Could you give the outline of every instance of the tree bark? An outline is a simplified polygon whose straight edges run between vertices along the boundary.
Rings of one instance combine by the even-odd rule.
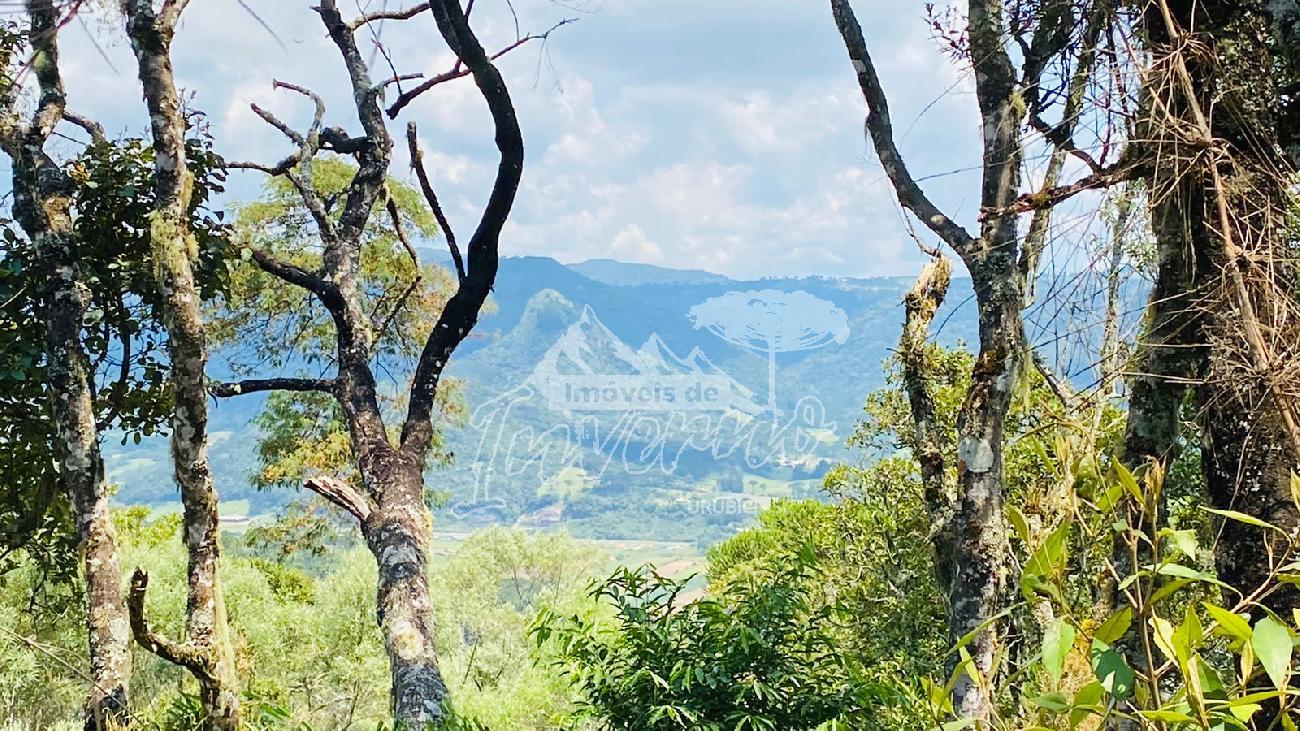
[[[429,541],[432,535],[432,518],[423,500],[423,464],[399,466],[392,474],[375,477],[384,481],[384,498],[362,526],[368,547],[376,559],[378,571],[377,598],[377,620],[384,636],[385,648],[390,660],[393,717],[410,728],[423,728],[425,724],[442,722],[447,689],[439,670],[435,641],[435,624],[428,580]]]
[[[59,460],[59,477],[73,504],[84,583],[90,684],[85,703],[84,728],[95,731],[127,723],[131,664],[127,615],[121,592],[121,577],[109,509],[109,492],[100,451],[97,417],[92,392],[94,375],[80,341],[87,297],[81,275],[71,212],[75,184],[43,148],[64,114],[66,101],[58,64],[58,14],[51,0],[29,0],[30,38],[34,52],[32,66],[40,87],[40,101],[32,122],[23,129],[7,124],[0,139],[12,159],[14,214],[31,241],[43,279],[42,306],[45,320],[46,376],[52,404]],[[5,117],[13,115],[12,107],[6,104]]]
[[[929,384],[930,377],[927,371],[926,354],[930,324],[945,298],[951,281],[951,261],[940,255],[927,263],[904,299],[905,320],[899,348],[904,388],[907,395],[914,427],[913,453],[920,467],[924,498],[930,524],[930,539],[935,558],[935,572],[941,587],[951,585],[953,568],[947,559],[955,554],[955,537],[952,530],[954,497],[936,417],[936,407]]]
[[[1019,83],[1005,44],[1008,31],[1000,0],[971,0],[968,7],[969,55],[974,68],[983,135],[983,156],[981,197],[982,221],[979,238],[974,237],[930,202],[908,170],[894,142],[887,100],[849,0],[831,0],[832,13],[847,49],[868,108],[866,131],[901,203],[962,258],[973,281],[979,320],[980,343],[970,387],[958,416],[957,492],[951,519],[952,555],[936,557],[948,577],[949,630],[954,639],[973,635],[966,647],[971,659],[956,680],[952,698],[955,711],[960,717],[981,720],[993,715],[993,699],[985,692],[999,672],[1002,629],[998,620],[1008,602],[1009,552],[1003,507],[1003,425],[1023,357],[1021,310],[1025,277],[1019,265],[1016,217],[1010,207],[1019,195],[1021,156],[1021,127],[1026,107],[1020,84],[1037,84],[1032,71]]]
[[[1172,190],[1165,204],[1174,223],[1156,226],[1160,250],[1171,258],[1188,249],[1196,259],[1188,307],[1200,321],[1204,347],[1196,393],[1200,408],[1203,466],[1211,505],[1244,512],[1278,526],[1281,531],[1264,531],[1233,520],[1223,523],[1215,551],[1220,578],[1247,594],[1273,583],[1270,576],[1293,545],[1288,536],[1300,527],[1300,515],[1290,493],[1290,476],[1300,454],[1295,375],[1289,367],[1300,332],[1290,297],[1296,278],[1296,252],[1285,226],[1291,200],[1284,171],[1289,167],[1279,144],[1280,115],[1270,45],[1272,19],[1267,2],[1159,2],[1146,10],[1146,30],[1154,59],[1153,107],[1164,112],[1152,141],[1163,160],[1172,152],[1195,162],[1176,171],[1155,169],[1155,190]],[[1300,590],[1284,584],[1265,597],[1262,605],[1282,613],[1300,602]],[[1167,429],[1161,425],[1149,430],[1156,435]],[[1171,406],[1164,404],[1164,424]]]
[[[219,534],[218,501],[207,458],[207,419],[206,338],[194,270],[197,248],[188,223],[193,178],[187,162],[185,146],[186,122],[175,83],[170,53],[176,22],[187,3],[170,0],[155,14],[151,0],[130,0],[126,7],[127,26],[150,116],[155,162],[155,206],[151,228],[151,252],[163,303],[163,320],[168,333],[173,401],[171,449],[183,506],[184,537],[188,554],[186,648],[194,652],[172,653],[193,659],[186,665],[199,682],[205,714],[204,728],[234,731],[239,726],[240,705],[234,658],[219,577]]]
[[[377,334],[369,318],[360,273],[361,237],[377,203],[382,202],[393,146],[377,101],[386,82],[375,83],[354,34],[371,16],[345,23],[334,0],[323,0],[316,9],[347,70],[362,136],[346,138],[346,151],[358,162],[358,170],[342,196],[343,206],[337,217],[327,213],[322,196],[299,169],[323,149],[340,150],[338,143],[322,148],[324,104],[312,91],[279,83],[315,101],[316,117],[306,135],[296,132],[262,109],[256,111],[297,145],[297,151],[276,166],[238,165],[291,179],[322,236],[324,252],[319,270],[312,273],[277,260],[271,252],[255,252],[252,259],[264,272],[312,292],[330,314],[336,330],[337,373],[334,379],[256,379],[213,389],[220,396],[274,389],[329,391],[339,400],[360,479],[360,487],[329,476],[308,476],[303,484],[356,518],[378,568],[376,613],[390,663],[392,713],[398,728],[438,727],[444,722],[447,689],[438,668],[432,603],[427,576],[432,519],[425,502],[423,474],[432,445],[438,384],[448,359],[473,328],[495,281],[500,235],[518,190],[523,162],[523,140],[505,82],[475,36],[458,0],[434,0],[425,7],[391,16],[399,20],[429,12],[465,74],[472,77],[492,114],[500,160],[491,194],[463,261],[450,231],[445,231],[456,263],[458,289],[447,302],[422,349],[410,386],[409,403],[397,446],[393,443],[380,406],[371,359]],[[422,165],[413,126],[407,133],[421,187],[440,224],[447,224]]]

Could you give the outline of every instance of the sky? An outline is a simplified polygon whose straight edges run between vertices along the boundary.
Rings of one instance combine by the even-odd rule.
[[[737,278],[816,275],[860,277],[915,274],[923,260],[863,133],[864,103],[826,2],[819,0],[513,0],[522,33],[541,32],[565,17],[578,20],[555,31],[546,43],[531,42],[499,60],[523,127],[527,155],[523,183],[501,245],[504,256],[539,255],[570,262],[601,258],[711,271]],[[229,160],[277,161],[290,151],[288,142],[249,110],[254,101],[302,129],[310,119],[310,105],[303,97],[271,88],[274,78],[310,87],[327,101],[326,123],[359,132],[342,63],[309,0],[244,0],[272,30],[270,34],[235,0],[191,0],[173,48],[177,77],[192,107],[206,111],[220,152]],[[947,211],[972,228],[977,207],[978,118],[968,76],[932,40],[920,0],[874,0],[855,4],[891,103],[898,142],[916,177]],[[400,143],[408,120],[418,124],[428,168],[456,231],[472,230],[490,189],[496,160],[490,116],[470,79],[464,79],[437,87],[406,109],[390,128]],[[99,119],[111,133],[142,134],[147,123],[129,49],[113,19],[67,25],[61,38],[71,108]],[[453,60],[428,13],[377,29],[397,71],[430,75],[449,69]],[[477,0],[472,24],[489,50],[504,47],[516,38],[507,0]],[[232,171],[231,199],[257,196],[261,173]],[[399,144],[393,175],[410,179],[404,144]],[[345,18],[378,1],[339,0]],[[391,75],[383,56],[375,56],[374,77]]]

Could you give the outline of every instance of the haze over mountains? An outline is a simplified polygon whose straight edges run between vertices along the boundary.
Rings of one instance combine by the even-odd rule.
[[[566,265],[546,257],[502,259],[492,311],[453,358],[449,374],[464,380],[470,418],[446,433],[454,465],[429,471],[429,486],[451,495],[438,517],[441,526],[469,526],[495,522],[563,526],[580,535],[617,538],[668,537],[702,540],[733,529],[760,505],[775,497],[814,495],[828,466],[848,456],[843,443],[859,417],[865,395],[883,384],[882,364],[897,341],[909,278],[850,279],[804,278],[735,281],[716,274],[602,260]],[[257,492],[247,479],[256,466],[254,417],[265,401],[263,394],[218,401],[212,411],[212,463],[224,501],[247,500],[251,514],[267,514],[300,496],[291,491]],[[796,310],[779,309],[793,297],[842,311],[848,329],[841,342],[825,338],[807,349],[775,353],[775,379],[769,354],[718,336],[691,319],[691,308],[724,295],[741,304],[735,324],[750,341],[787,322]],[[110,477],[121,485],[118,502],[160,505],[177,500],[167,466],[165,439],[155,438],[138,445],[106,445]],[[951,344],[976,338],[969,281],[959,278],[935,324],[940,343]]]

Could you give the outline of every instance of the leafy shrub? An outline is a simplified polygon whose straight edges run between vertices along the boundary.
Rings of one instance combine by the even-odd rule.
[[[796,561],[764,572],[754,572],[720,596],[686,601],[687,583],[667,578],[650,569],[621,569],[593,590],[592,596],[610,604],[613,617],[543,614],[534,630],[539,646],[556,645],[562,671],[572,679],[581,693],[583,710],[607,728],[652,731],[660,729],[811,729],[854,713],[859,704],[855,694],[857,673],[836,650],[830,629],[842,619],[837,605],[811,606],[801,586],[810,576],[816,558],[807,550]]]

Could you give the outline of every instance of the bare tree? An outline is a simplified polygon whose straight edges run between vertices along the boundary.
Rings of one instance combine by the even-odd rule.
[[[171,448],[175,475],[181,494],[188,565],[185,640],[177,643],[150,629],[144,612],[148,575],[138,568],[133,575],[129,601],[132,629],[137,641],[148,650],[189,670],[198,681],[205,715],[204,728],[234,731],[240,724],[240,704],[233,652],[219,576],[219,534],[218,501],[207,457],[207,345],[194,271],[197,247],[189,223],[193,177],[186,155],[186,120],[174,78],[170,51],[177,23],[189,0],[165,0],[156,12],[152,0],[128,0],[124,5],[127,32],[136,58],[153,139],[155,204],[150,230],[151,252],[162,299],[163,320],[167,331],[174,405],[171,422]]]
[[[30,65],[37,81],[39,97],[35,111],[25,124],[19,119],[16,104],[20,85],[8,79],[0,100],[0,144],[11,158],[15,216],[31,241],[45,282],[41,298],[45,320],[46,372],[56,426],[59,476],[73,503],[86,597],[86,625],[90,658],[89,687],[85,708],[85,729],[103,729],[126,720],[131,665],[127,613],[121,594],[121,577],[109,509],[110,496],[99,446],[99,431],[93,395],[93,372],[80,338],[88,299],[80,267],[72,214],[76,184],[45,148],[60,123],[73,120],[99,136],[98,128],[69,114],[60,70],[57,34],[62,19],[52,0],[27,0],[29,27],[27,37],[33,52]]]
[[[433,611],[427,576],[432,519],[425,501],[424,475],[433,443],[437,389],[448,359],[474,326],[497,275],[499,239],[520,182],[525,148],[508,89],[491,59],[536,36],[525,36],[490,58],[470,27],[466,12],[456,0],[434,0],[406,10],[375,13],[344,21],[334,0],[324,0],[316,9],[347,70],[361,132],[355,137],[338,127],[324,128],[325,105],[311,90],[278,81],[276,85],[310,99],[315,109],[310,129],[300,133],[259,107],[253,110],[292,142],[297,150],[277,164],[231,163],[285,178],[296,188],[317,229],[323,249],[319,267],[312,271],[279,259],[272,251],[252,250],[251,260],[266,273],[310,292],[330,314],[336,331],[335,376],[329,379],[299,378],[254,379],[212,386],[218,397],[268,390],[314,391],[332,394],[341,405],[363,489],[324,474],[306,479],[305,485],[354,517],[378,565],[377,617],[391,665],[392,712],[398,725],[410,728],[442,723],[447,692],[438,664]],[[419,356],[409,388],[407,410],[398,435],[389,431],[380,405],[374,369],[374,344],[384,328],[368,310],[359,272],[363,231],[378,206],[386,210],[400,236],[402,228],[394,202],[386,194],[385,182],[392,160],[393,143],[380,106],[381,91],[410,77],[398,76],[376,81],[358,45],[356,31],[370,22],[417,17],[431,13],[440,33],[457,58],[454,68],[400,95],[387,112],[392,117],[416,95],[452,78],[471,76],[491,112],[500,159],[496,179],[484,211],[463,256],[423,166],[414,123],[407,127],[407,143],[422,190],[447,239],[456,271],[457,288],[441,312]],[[312,161],[321,152],[353,156],[359,168],[340,196],[328,198],[312,184]]]

